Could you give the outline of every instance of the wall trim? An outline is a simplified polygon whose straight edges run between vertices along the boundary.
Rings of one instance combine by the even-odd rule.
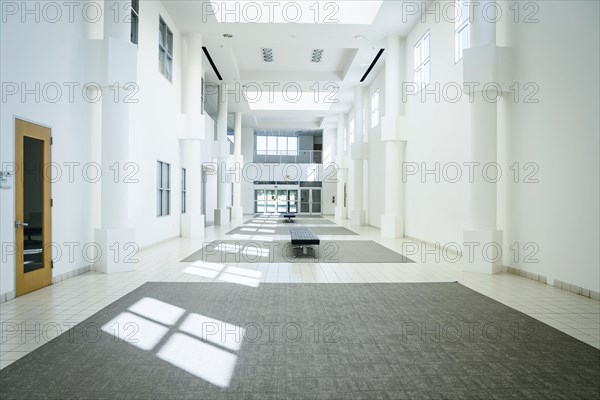
[[[554,279],[552,284],[548,283],[547,277],[522,270],[522,269],[511,267],[503,267],[504,272],[519,275],[528,279],[536,280],[541,283],[552,285],[556,288],[560,289],[595,300],[600,300],[600,294],[599,292],[583,288],[579,286],[572,284],[566,283],[560,280]]]
[[[88,265],[59,275],[53,276],[51,286],[60,282],[74,277],[91,271],[92,270],[90,265]],[[16,297],[16,290],[0,294],[0,304],[11,300]]]

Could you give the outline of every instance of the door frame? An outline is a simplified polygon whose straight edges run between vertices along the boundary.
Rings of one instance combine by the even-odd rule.
[[[15,259],[15,290],[16,296],[20,296],[51,284],[52,280],[51,212],[51,181],[46,175],[46,168],[51,162],[51,128],[14,116],[15,160],[16,169],[14,182],[15,198],[14,209],[15,213],[14,230],[17,253]],[[24,221],[24,181],[23,177],[24,155],[24,137],[29,137],[43,141],[43,160],[42,181],[43,198],[42,237],[43,259],[44,267],[25,274],[24,269],[24,228],[16,226],[16,221]]]
[[[323,203],[323,192],[322,187],[301,187],[297,190],[299,190],[299,199],[298,203],[299,207],[298,206],[299,212],[297,213],[304,215],[322,215]],[[319,190],[321,193],[321,201],[317,202],[313,202],[313,190]],[[301,200],[302,196],[301,191],[303,190],[307,190],[309,194],[308,195],[308,202],[302,202]],[[321,204],[321,211],[317,212],[313,211],[313,203]],[[308,212],[302,212],[301,204],[308,204],[309,210]]]

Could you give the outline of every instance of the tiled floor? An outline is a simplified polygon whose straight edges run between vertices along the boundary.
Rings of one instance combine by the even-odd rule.
[[[208,227],[205,240],[176,239],[142,250],[137,256],[139,262],[135,272],[106,275],[94,272],[87,273],[4,303],[0,304],[0,322],[2,326],[2,337],[0,341],[0,369],[5,367],[124,295],[148,281],[194,282],[205,281],[237,281],[243,284],[259,284],[263,282],[444,282],[455,281],[535,318],[591,345],[600,348],[600,302],[512,274],[502,273],[491,276],[463,272],[459,263],[371,264],[349,263],[325,263],[321,264],[303,263],[258,264],[246,263],[235,264],[236,269],[223,270],[223,266],[212,266],[213,270],[199,268],[200,274],[190,273],[190,263],[180,263],[180,260],[202,247],[203,243],[216,239],[236,239],[231,236],[224,236],[234,225],[223,227]],[[371,227],[353,227],[341,223],[356,232],[361,236],[320,236],[324,240],[372,240],[400,252],[409,241],[382,239],[379,230]],[[259,241],[285,239],[286,237],[245,236],[238,239]],[[417,261],[422,258],[417,254],[411,258]]]

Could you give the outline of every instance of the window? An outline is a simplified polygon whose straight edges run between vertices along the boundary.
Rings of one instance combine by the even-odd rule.
[[[421,88],[422,88],[430,83],[430,34],[428,30],[423,37],[418,41],[414,48],[414,68],[415,77],[414,75],[415,83]]]
[[[181,178],[182,176],[181,186],[182,190],[181,197],[182,202],[181,205],[181,213],[184,214],[186,213],[186,194],[187,190],[186,179],[186,169],[182,167],[182,173]]]
[[[131,33],[130,38],[132,43],[138,44],[139,19],[139,0],[131,0]]]
[[[157,216],[165,216],[170,215],[170,164],[164,162],[158,161],[157,164]]]
[[[372,94],[371,99],[371,128],[375,127],[379,124],[380,120],[380,116],[379,109],[380,109],[379,102],[379,89]]]
[[[349,142],[350,144],[354,143],[354,119],[351,119],[350,118],[348,126],[349,125],[348,131],[349,135]]]
[[[256,155],[269,155],[298,156],[298,137],[256,135]]]
[[[367,109],[366,105],[363,105],[362,114],[363,123],[362,130],[363,138],[363,142],[367,142],[368,140],[368,134],[367,125],[368,127],[367,120]]]
[[[205,96],[205,81],[203,76],[201,79],[201,114],[204,114],[205,104],[206,99]]]
[[[469,0],[455,0],[455,9],[457,10],[457,14],[455,17],[455,63],[461,60],[463,56],[463,51],[470,46],[470,39],[469,16],[470,18],[469,4]]]
[[[160,18],[159,23],[159,70],[170,82],[172,78],[173,50],[173,35],[171,31],[166,24],[162,18]]]
[[[347,139],[348,139],[347,128],[348,127],[344,126],[343,135],[343,150],[345,154],[347,151],[348,144]]]

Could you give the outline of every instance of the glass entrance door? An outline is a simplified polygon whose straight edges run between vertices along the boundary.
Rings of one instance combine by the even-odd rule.
[[[290,212],[294,213],[298,213],[298,191],[294,189],[295,190],[280,189],[276,190],[272,189],[255,189],[255,213],[286,213]]]
[[[305,214],[321,214],[321,189],[311,188],[313,189],[300,189],[300,213]]]

